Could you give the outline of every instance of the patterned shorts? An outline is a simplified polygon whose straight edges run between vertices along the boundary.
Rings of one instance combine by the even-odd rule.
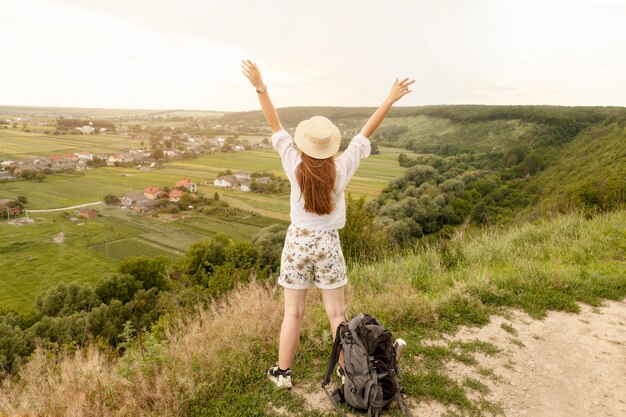
[[[335,289],[347,284],[346,266],[340,244],[338,230],[309,230],[291,224],[288,228],[281,259],[280,275],[277,282],[285,288],[296,289],[305,289],[311,286],[311,275],[313,275],[313,284],[317,287],[323,289]]]

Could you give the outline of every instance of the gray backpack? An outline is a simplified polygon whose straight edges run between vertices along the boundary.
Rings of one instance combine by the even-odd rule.
[[[338,326],[334,344],[328,368],[322,386],[328,397],[340,415],[345,416],[338,403],[343,402],[359,410],[367,411],[369,416],[379,417],[380,411],[395,399],[404,415],[411,416],[403,401],[401,394],[403,390],[398,379],[398,366],[391,333],[373,317],[365,313],[361,313],[348,322],[344,322]],[[331,394],[327,388],[330,381],[330,377],[338,362],[340,350],[344,351],[344,366],[345,382]]]

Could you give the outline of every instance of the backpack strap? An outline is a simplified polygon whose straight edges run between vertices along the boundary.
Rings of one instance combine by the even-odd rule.
[[[328,368],[326,372],[322,386],[324,388],[329,384],[331,375],[338,361],[341,348],[340,331],[341,327],[343,323],[337,327],[334,343]]]
[[[400,389],[399,389],[396,394],[396,399],[401,410],[404,415],[408,417],[412,417],[412,416],[402,398],[401,392],[404,390]]]
[[[339,392],[338,394],[337,389],[334,394],[334,395],[330,393],[329,392],[324,384],[322,387],[324,390],[327,396],[333,405],[338,414],[342,416],[342,417],[346,417],[345,413],[342,411],[338,404]]]

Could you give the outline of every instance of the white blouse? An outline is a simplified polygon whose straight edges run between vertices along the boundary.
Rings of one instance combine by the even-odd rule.
[[[359,166],[361,159],[369,156],[371,151],[371,143],[368,138],[360,134],[355,135],[349,145],[341,155],[335,158],[335,165],[337,174],[334,189],[335,208],[331,213],[323,215],[304,211],[304,198],[301,194],[301,190],[296,177],[296,170],[301,161],[301,157],[294,145],[291,135],[286,130],[280,130],[272,135],[272,142],[273,148],[278,150],[284,170],[291,184],[290,203],[290,218],[292,224],[311,230],[339,229],[345,226],[346,216],[345,197],[344,192],[347,185]]]

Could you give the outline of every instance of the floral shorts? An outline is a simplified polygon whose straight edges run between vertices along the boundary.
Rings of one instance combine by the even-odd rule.
[[[338,231],[334,229],[330,230],[308,230],[292,224],[288,228],[281,259],[280,275],[277,282],[285,288],[296,289],[305,289],[311,286],[311,276],[313,276],[313,284],[317,287],[323,289],[335,289],[347,284],[347,279],[345,262],[341,248]]]

